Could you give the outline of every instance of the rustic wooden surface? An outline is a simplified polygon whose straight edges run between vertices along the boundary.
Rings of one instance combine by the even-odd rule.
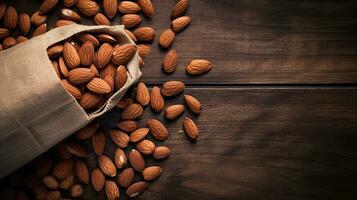
[[[151,55],[145,60],[144,76],[143,80],[151,85],[160,84],[166,80],[179,79],[190,85],[186,93],[194,95],[200,99],[204,107],[204,111],[200,117],[196,118],[201,131],[201,136],[197,144],[190,143],[182,132],[181,119],[175,122],[165,122],[172,134],[166,143],[174,151],[170,158],[160,163],[165,169],[159,180],[150,185],[149,189],[139,199],[175,200],[192,199],[200,200],[217,199],[233,200],[240,199],[357,199],[357,175],[357,134],[357,87],[357,2],[352,0],[312,0],[308,1],[302,0],[191,0],[192,7],[188,13],[193,19],[191,26],[185,31],[178,34],[174,46],[180,55],[179,67],[174,74],[167,76],[162,73],[160,65],[164,53],[154,42]],[[151,22],[147,20],[143,23],[154,27],[158,33],[169,27],[169,12],[174,4],[175,0],[154,0],[156,14]],[[190,77],[184,73],[184,67],[190,59],[205,58],[211,60],[215,65],[214,69],[208,74],[198,77]],[[114,110],[101,119],[106,129],[112,128],[119,119],[120,110]],[[38,0],[29,5],[25,0],[9,1],[20,10],[34,12],[39,6]],[[102,194],[91,193],[89,186],[84,199],[102,199]],[[142,126],[152,114],[148,111],[141,120]],[[169,104],[182,102],[182,98],[168,100]],[[112,155],[114,147],[105,153]],[[54,21],[57,17],[51,17],[50,22]]]

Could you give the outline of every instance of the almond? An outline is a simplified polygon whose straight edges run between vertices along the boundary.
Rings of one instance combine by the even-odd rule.
[[[100,73],[100,77],[105,78],[103,77],[109,76],[113,77],[114,79],[116,71],[116,67],[111,63],[110,62],[107,66],[102,69],[101,69]]]
[[[2,20],[5,13],[6,7],[6,5],[4,3],[0,2],[0,22]]]
[[[102,95],[98,95],[88,92],[87,92],[83,94],[81,98],[79,104],[80,102],[81,107],[84,109],[90,109],[94,107],[101,101],[103,97]]]
[[[81,61],[78,53],[75,47],[70,43],[66,42],[64,45],[63,50],[63,57],[66,63],[69,68],[75,68],[79,66]]]
[[[189,4],[189,0],[179,0],[175,6],[174,7],[171,13],[171,17],[173,18],[177,18],[180,17],[185,14],[188,8]]]
[[[68,175],[66,178],[61,181],[60,180],[59,187],[64,190],[68,190],[74,183],[74,176],[72,175]]]
[[[85,140],[91,138],[96,132],[99,126],[99,124],[97,122],[93,121],[76,132],[75,135],[76,139],[81,140]]]
[[[77,198],[83,195],[84,190],[82,185],[78,184],[75,184],[71,186],[70,191],[70,196],[74,198]]]
[[[112,76],[109,75],[103,78],[103,80],[109,85],[111,89],[109,93],[107,94],[110,96],[112,95],[115,88],[115,85],[114,80]]]
[[[94,190],[98,192],[101,191],[104,186],[105,182],[105,177],[101,170],[98,168],[96,168],[92,171],[91,176],[91,182],[94,189]]]
[[[169,148],[165,146],[158,146],[160,147],[156,147],[154,151],[153,156],[156,159],[163,159],[167,157],[171,154],[171,152],[170,148]]]
[[[123,65],[128,63],[134,56],[137,50],[136,46],[131,44],[126,44],[114,48],[114,50],[112,58],[112,62],[117,65]]]
[[[103,154],[105,147],[105,136],[103,132],[99,132],[95,134],[92,137],[92,146],[95,153],[99,156]]]
[[[150,104],[153,111],[157,113],[162,111],[164,107],[164,99],[162,95],[161,96],[160,88],[156,86],[154,86],[151,91],[151,93],[150,98],[151,96]]]
[[[9,35],[10,37],[10,30],[6,28],[0,28],[0,40],[1,40],[8,37]]]
[[[106,82],[102,79],[94,77],[87,85],[87,88],[94,93],[99,94],[106,94],[110,92],[111,92],[111,86]]]
[[[172,120],[176,119],[181,116],[184,112],[185,111],[185,107],[182,105],[178,104],[176,105],[172,105],[166,108],[165,113],[165,117],[170,120]]]
[[[106,180],[105,183],[105,190],[106,196],[108,200],[115,200],[119,199],[120,195],[119,189],[115,182],[110,180]]]
[[[145,181],[152,181],[156,179],[160,176],[162,172],[162,168],[159,166],[152,166],[145,168],[142,173]]]
[[[125,66],[121,65],[117,68],[115,78],[115,85],[117,90],[119,90],[126,84],[127,78],[127,71]]]
[[[159,40],[159,45],[163,48],[168,48],[174,43],[175,37],[175,31],[174,33],[171,29],[167,29],[161,33]]]
[[[136,130],[130,134],[130,141],[133,142],[138,142],[145,138],[149,131],[149,129],[147,128],[140,128]]]
[[[123,120],[121,121],[117,124],[117,126],[118,128],[126,132],[131,132],[135,131],[138,127],[138,122],[137,122],[133,120]]]
[[[76,23],[74,21],[66,20],[58,20],[57,22],[56,20],[55,27],[60,27],[69,25],[74,24]]]
[[[137,42],[137,39],[134,34],[130,31],[126,29],[124,29],[125,32],[131,39],[132,40],[135,42]]]
[[[78,23],[79,22],[81,21],[81,17],[76,12],[72,10],[67,8],[63,8],[62,10],[61,8],[60,17],[61,19],[73,21]]]
[[[63,5],[66,7],[72,7],[76,5],[77,1],[78,0],[63,0]]]
[[[129,154],[129,161],[131,165],[136,171],[141,172],[143,169],[144,171],[145,166],[145,162],[142,156],[139,151],[138,151],[134,149],[133,148]]]
[[[111,159],[104,155],[102,155],[98,157],[98,163],[100,168],[104,174],[110,177],[115,177],[117,172],[116,173],[116,168],[114,164],[111,160]]]
[[[128,119],[135,119],[140,117],[143,113],[143,107],[139,104],[135,103],[128,106],[128,107],[124,109],[121,115],[121,118],[125,120]]]
[[[124,28],[132,28],[138,25],[142,22],[142,17],[141,19],[140,15],[134,14],[126,14],[121,17],[120,23],[126,27]]]
[[[118,43],[118,41],[112,36],[108,34],[98,34],[97,36],[96,34],[96,38],[101,42],[104,43],[108,43],[113,45]]]
[[[138,3],[141,8],[142,13],[147,17],[152,18],[154,10],[151,0],[138,0]]]
[[[137,182],[133,184],[127,188],[126,193],[129,197],[133,198],[138,196],[144,192],[147,188],[150,185],[146,182],[142,181],[141,182]]]
[[[19,35],[18,37],[17,35],[16,42],[17,40],[17,44],[27,41],[28,41],[28,38],[25,36]]]
[[[150,27],[142,27],[135,29],[133,32],[133,33],[137,39],[138,41],[145,42],[150,42],[154,40],[155,36],[155,30]]]
[[[32,33],[32,37],[35,37],[43,34],[47,32],[47,25],[48,24],[44,23],[42,24],[35,29]]]
[[[29,31],[31,26],[30,16],[26,13],[21,13],[18,18],[18,22],[19,28],[22,33],[22,34],[26,35]]]
[[[112,140],[118,147],[122,148],[126,148],[128,146],[129,140],[129,136],[125,133],[121,131],[117,130],[109,130],[110,136]]]
[[[86,41],[81,47],[78,53],[80,59],[81,65],[85,66],[89,66],[93,64],[93,59],[95,52],[93,44],[89,41]]]
[[[98,67],[103,68],[108,65],[111,60],[113,53],[114,50],[112,46],[108,43],[103,43],[100,47],[97,53],[98,55]]]
[[[78,0],[77,5],[76,3],[77,8],[83,15],[88,16],[93,16],[99,12],[100,10],[99,4],[94,1],[90,0]]]
[[[191,139],[195,140],[197,139],[199,135],[199,131],[196,125],[192,120],[192,119],[186,117],[183,122],[184,128],[184,129],[186,133]]]
[[[62,180],[68,176],[71,172],[73,167],[73,161],[71,160],[65,160],[60,162],[56,165],[55,165],[52,171],[53,176],[58,179],[61,180]]]
[[[48,188],[54,190],[58,189],[59,185],[58,181],[52,176],[48,175],[46,176],[41,180],[43,180],[43,184]]]
[[[185,84],[180,81],[167,81],[169,82],[165,82],[162,86],[161,93],[165,96],[174,96],[182,92],[185,88]]]
[[[134,175],[134,171],[133,168],[128,168],[124,170],[119,174],[118,179],[119,186],[123,187],[124,188],[128,187],[133,182],[135,174]]]
[[[201,104],[197,99],[190,95],[184,95],[184,99],[186,104],[192,112],[196,114],[200,114],[202,110],[202,108]]]
[[[99,47],[100,44],[97,38],[94,36],[88,33],[81,33],[76,35],[76,39],[82,43],[82,44],[86,42],[87,41],[93,42],[91,43],[93,44],[95,48]]]
[[[49,173],[49,172],[52,167],[53,163],[52,159],[51,159],[47,157],[42,157],[37,161],[36,166],[36,177],[42,177]]]
[[[147,123],[150,130],[150,131],[156,140],[162,141],[167,140],[169,135],[168,131],[164,125],[159,121],[154,119],[149,119]]]
[[[91,69],[87,68],[77,68],[69,71],[68,76],[68,81],[72,83],[73,84],[77,85],[85,83],[89,81],[93,78],[95,74],[94,73]]]
[[[136,94],[136,98],[137,102],[143,106],[145,106],[149,104],[150,100],[150,94],[148,89],[146,85],[144,84],[146,83],[141,82],[137,85]]]
[[[164,57],[163,59],[162,66],[163,71],[167,73],[171,73],[174,72],[177,66],[177,54],[175,50],[170,50]]]
[[[63,142],[62,142],[58,144],[55,149],[57,154],[61,159],[65,160],[70,159],[73,155],[70,153],[68,151],[66,147],[66,144]]]
[[[74,155],[80,157],[85,157],[87,156],[87,152],[85,148],[81,145],[78,143],[74,142],[70,142],[66,147],[68,151],[69,152]]]
[[[81,98],[81,93],[79,89],[71,84],[65,79],[62,79],[61,82],[62,85],[65,90],[69,93],[76,99],[77,99],[77,100]]]
[[[136,149],[141,152],[141,153],[145,155],[149,155],[153,153],[155,149],[155,145],[152,141],[148,140],[144,140],[142,141],[136,145]]]
[[[118,148],[117,149],[114,156],[114,160],[115,166],[119,169],[121,169],[125,167],[127,163],[127,159],[125,153],[122,149]]]
[[[35,12],[33,15],[32,15],[30,19],[32,23],[36,26],[38,26],[46,22],[47,21],[47,17],[46,15],[42,15],[38,12],[40,11]]]
[[[123,14],[131,14],[138,13],[141,9],[139,5],[137,3],[129,1],[121,1],[118,7],[119,12],[121,12]]]
[[[5,28],[12,29],[16,28],[18,21],[18,14],[15,8],[11,6],[10,6],[6,8],[3,18],[3,24]]]
[[[110,25],[111,23],[109,19],[103,14],[101,13],[97,13],[93,18],[94,23],[97,25]]]
[[[50,58],[55,58],[59,57],[62,54],[63,50],[63,45],[61,44],[58,44],[54,45],[50,47],[47,49],[47,53]]]
[[[44,0],[40,6],[39,10],[40,14],[45,14],[49,12],[54,9],[54,8],[57,4],[60,1],[58,0]]]
[[[82,161],[80,160],[76,160],[76,164],[75,167],[76,173],[78,178],[82,183],[87,184],[89,183],[89,174],[87,165]]]
[[[206,60],[203,60],[199,59],[197,60],[192,60],[188,65],[186,68],[187,73],[191,75],[199,75],[207,72],[211,70],[213,66],[212,63]]]
[[[178,32],[182,31],[183,30],[188,27],[191,22],[191,18],[188,16],[183,16],[181,17],[180,17],[176,19],[171,22],[171,27],[173,31]]]
[[[59,69],[63,77],[67,78],[68,76],[68,74],[69,72],[64,60],[63,57],[60,57],[58,61]]]
[[[138,53],[140,57],[144,58],[149,54],[151,50],[151,46],[146,44],[139,44],[141,45],[137,45],[137,47]]]
[[[10,36],[11,37],[8,37],[3,40],[3,44],[2,45],[4,49],[7,49],[12,47],[16,45],[17,43],[16,39],[15,38]]]
[[[103,5],[105,14],[110,18],[112,18],[116,15],[118,7],[118,3],[117,0],[103,0]]]

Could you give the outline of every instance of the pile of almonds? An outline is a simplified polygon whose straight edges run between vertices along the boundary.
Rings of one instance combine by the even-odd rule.
[[[150,90],[143,81],[137,84],[133,99],[128,95],[118,102],[117,107],[122,110],[121,119],[113,129],[105,131],[96,120],[92,122],[27,165],[1,180],[0,199],[43,199],[52,200],[83,197],[86,185],[91,185],[93,189],[98,192],[103,191],[109,200],[119,199],[123,192],[129,197],[135,197],[141,194],[148,188],[149,184],[160,176],[163,170],[160,166],[151,164],[147,167],[147,159],[160,160],[167,158],[171,153],[171,148],[159,144],[169,139],[169,131],[161,121],[153,118],[149,119],[144,126],[139,126],[139,119],[145,111],[148,105],[155,114],[164,111],[164,115],[167,120],[175,120],[181,117],[187,108],[193,113],[199,115],[202,110],[201,103],[194,97],[190,95],[184,95],[183,104],[178,104],[165,106],[165,98],[171,98],[184,92],[185,84],[180,81],[168,81],[159,86],[153,86]],[[81,22],[82,17],[91,17],[95,25],[111,25],[111,21],[119,12],[121,16],[120,22],[125,26],[125,31],[137,45],[119,44],[116,36],[105,33],[81,33],[50,47],[47,51],[53,66],[63,86],[79,103],[88,112],[100,108],[111,95],[125,84],[127,72],[125,66],[132,58],[137,50],[140,56],[140,67],[144,66],[144,59],[149,53],[156,34],[155,30],[150,27],[138,27],[142,20],[141,14],[150,19],[154,13],[154,7],[151,0],[125,1],[111,0],[103,0],[100,4],[92,0],[64,0],[60,4],[59,0],[44,0],[38,11],[31,15],[24,13],[17,14],[15,9],[0,2],[0,20],[4,26],[0,28],[0,50],[9,48],[32,37],[39,35],[47,31],[47,15],[58,6],[63,6],[60,13],[60,18],[54,25],[58,27]],[[173,49],[169,50],[174,42],[176,35],[188,27],[191,22],[190,16],[184,16],[189,6],[189,0],[178,0],[171,13],[172,20],[170,28],[163,31],[160,35],[158,43],[161,48],[167,50],[162,63],[162,70],[167,73],[173,73],[177,67],[178,53]],[[205,73],[212,69],[212,64],[205,60],[191,60],[185,69],[189,75],[199,75]],[[192,119],[185,117],[183,121],[183,127],[188,137],[192,140],[197,140],[199,133],[198,127]],[[111,150],[108,139],[116,146],[112,155]],[[14,37],[17,26],[22,34]]]

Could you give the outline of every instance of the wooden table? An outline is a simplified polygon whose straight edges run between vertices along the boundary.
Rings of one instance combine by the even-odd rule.
[[[289,0],[191,0],[191,7],[188,13],[193,19],[191,26],[185,31],[177,35],[176,41],[172,48],[177,50],[179,57],[179,67],[173,75],[165,75],[161,70],[161,62],[164,52],[157,47],[157,38],[153,46],[152,52],[145,62],[142,80],[151,86],[161,84],[167,80],[182,80],[188,85],[185,94],[193,94],[203,103],[204,111],[200,116],[195,118],[202,135],[196,144],[191,143],[182,132],[182,117],[175,122],[165,122],[171,134],[169,140],[164,143],[171,147],[173,152],[169,159],[159,164],[163,166],[164,171],[160,179],[151,184],[149,188],[139,199],[173,200],[250,199],[357,199],[357,193],[357,61],[357,1],[349,0]],[[156,11],[154,18],[143,23],[154,27],[158,33],[169,27],[169,14],[175,0],[153,0]],[[185,74],[184,66],[192,59],[206,58],[215,64],[211,73],[197,77],[191,77]],[[119,119],[119,110],[114,110],[101,119],[107,129],[113,127]],[[143,125],[152,115],[149,110],[140,120]],[[167,100],[169,104],[182,103],[182,97]],[[89,199],[100,199],[100,196],[87,193],[85,197]],[[22,9],[38,9],[38,1],[32,5]],[[25,5],[27,1],[17,1],[13,4]],[[163,115],[153,117],[163,120]],[[187,112],[184,116],[194,116]],[[113,150],[106,150],[110,155]]]

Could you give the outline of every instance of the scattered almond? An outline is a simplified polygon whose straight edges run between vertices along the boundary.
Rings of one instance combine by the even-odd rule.
[[[188,65],[186,68],[187,73],[191,75],[199,75],[207,72],[211,70],[213,66],[212,63],[206,60],[192,60]]]
[[[182,92],[185,88],[185,84],[180,81],[167,81],[169,82],[165,82],[162,86],[161,93],[165,96],[174,96]]]
[[[129,136],[125,133],[121,131],[112,129],[113,130],[109,130],[110,136],[112,140],[118,147],[122,148],[126,148],[128,146],[129,142]]]
[[[81,65],[85,66],[89,66],[93,64],[93,60],[95,52],[93,44],[89,41],[86,41],[81,47],[78,53],[80,60]]]
[[[133,182],[135,174],[134,175],[134,171],[133,168],[128,168],[124,170],[119,174],[118,179],[119,186],[124,187],[122,188],[126,188],[129,187],[132,182]]]
[[[161,96],[160,88],[156,86],[154,86],[151,91],[151,93],[150,98],[151,96],[150,104],[153,111],[157,113],[162,111],[164,107],[164,99],[162,95]]]
[[[99,156],[103,154],[105,147],[105,136],[103,132],[98,132],[92,136],[92,146],[95,153]]]
[[[40,14],[45,14],[49,12],[54,9],[54,8],[57,4],[60,1],[58,0],[44,0],[41,5],[39,9]]]
[[[141,82],[137,85],[136,94],[136,98],[137,102],[143,106],[145,106],[149,104],[150,100],[150,94],[148,89],[145,84],[146,83]]]
[[[8,37],[4,39],[2,45],[4,49],[7,49],[12,47],[16,45],[17,43],[16,39],[15,38],[10,36],[11,37]]]
[[[148,140],[142,140],[141,142],[136,145],[136,149],[141,152],[141,153],[145,155],[149,155],[153,153],[155,149],[155,145],[152,141]]]
[[[145,166],[145,162],[142,156],[139,151],[138,151],[134,149],[133,148],[129,154],[129,161],[131,165],[136,171],[141,172],[143,169],[144,171]]]
[[[71,7],[75,6],[78,0],[63,0],[63,3],[65,7]]]
[[[132,132],[138,129],[138,122],[137,122],[133,120],[122,120],[118,122],[117,127],[122,130],[126,132]]]
[[[42,15],[38,12],[40,11],[35,12],[33,15],[32,15],[30,19],[32,23],[36,26],[38,26],[46,22],[47,21],[47,17],[46,15]]]
[[[121,1],[118,7],[119,12],[123,13],[124,14],[132,14],[137,13],[141,10],[140,6],[136,3],[131,1]]]
[[[87,184],[89,183],[89,174],[87,166],[84,162],[80,160],[76,160],[75,168],[76,172],[78,178],[82,183]]]
[[[147,188],[150,185],[146,182],[142,181],[141,182],[137,182],[131,185],[127,188],[126,193],[129,197],[133,198],[138,196],[144,192]]]
[[[72,10],[67,8],[63,8],[62,10],[61,8],[60,17],[61,19],[73,21],[78,23],[79,21],[80,23],[81,17],[76,12]]]
[[[169,135],[168,131],[164,125],[159,121],[154,119],[149,119],[147,123],[150,130],[150,131],[156,140],[162,141],[167,140]]]
[[[105,192],[108,200],[115,200],[119,199],[120,195],[119,189],[115,182],[110,180],[106,180],[105,183]]]
[[[130,134],[130,141],[133,142],[139,142],[143,139],[145,138],[149,131],[149,129],[147,128],[140,128],[136,130]]]
[[[142,22],[142,17],[141,19],[140,15],[134,14],[126,14],[121,17],[120,23],[126,27],[124,28],[132,28],[138,25]]]
[[[116,168],[114,164],[111,160],[111,159],[104,155],[102,155],[98,157],[98,163],[100,168],[104,174],[110,177],[115,177],[117,173],[116,170]]]
[[[141,8],[141,10],[146,17],[152,18],[154,12],[154,8],[152,4],[151,0],[138,0],[138,3]]]
[[[171,26],[172,30],[176,32],[179,32],[183,30],[188,27],[191,22],[191,18],[188,16],[184,16],[180,17],[172,21]]]
[[[112,45],[117,44],[118,41],[112,36],[108,34],[98,34],[97,36],[96,34],[96,38],[101,42],[104,43],[108,43]]]
[[[145,181],[152,181],[156,179],[160,176],[162,172],[162,168],[159,166],[152,166],[145,168],[142,173]]]
[[[192,120],[192,119],[186,117],[183,122],[184,128],[186,133],[191,139],[195,140],[197,139],[199,135],[199,131],[196,125]]]
[[[99,12],[100,10],[99,4],[94,1],[90,0],[78,0],[77,5],[76,3],[77,8],[83,15],[88,16],[93,16]]]
[[[97,13],[93,18],[94,23],[97,25],[110,25],[111,23],[109,19],[103,14],[101,13]]]
[[[171,153],[171,152],[170,148],[169,148],[165,146],[158,146],[160,147],[156,147],[154,151],[153,156],[156,159],[163,159],[168,157]]]
[[[179,0],[175,6],[174,7],[174,8],[171,13],[171,17],[174,18],[180,17],[185,14],[188,8],[189,4],[189,0]]]
[[[21,13],[18,18],[18,22],[19,28],[23,35],[24,33],[24,35],[28,34],[29,31],[31,26],[30,16],[26,13]]]
[[[60,162],[56,165],[55,165],[52,171],[52,175],[56,178],[60,180],[62,180],[66,178],[71,172],[73,167],[73,161],[71,160],[65,160]]]
[[[18,21],[18,14],[15,8],[11,6],[10,6],[6,8],[3,18],[3,24],[5,28],[12,29],[16,28]]]
[[[87,156],[87,152],[85,148],[80,144],[76,142],[70,142],[66,147],[68,151],[69,152],[74,155],[80,157],[85,157]]]
[[[122,149],[118,148],[117,149],[114,156],[114,160],[115,166],[119,169],[121,169],[125,167],[127,163],[127,159],[125,153]]]
[[[135,29],[133,32],[134,36],[136,37],[138,41],[145,42],[150,42],[154,40],[155,36],[155,30],[150,27],[142,27]]]
[[[163,48],[168,48],[174,43],[175,37],[175,31],[174,33],[171,29],[167,29],[161,33],[159,40],[159,45]]]
[[[175,50],[170,50],[164,57],[163,59],[162,66],[163,71],[167,73],[171,73],[174,72],[177,66],[177,54]]]
[[[35,29],[32,33],[32,37],[35,37],[43,34],[47,32],[47,25],[48,24],[44,23],[42,24]]]
[[[194,97],[190,95],[184,95],[184,99],[186,104],[192,112],[196,114],[200,114],[202,110],[202,107],[200,102]]]
[[[118,3],[117,0],[103,0],[103,5],[105,14],[110,18],[112,18],[116,15],[118,7]]]
[[[95,168],[95,170],[94,168],[91,174],[91,182],[94,189],[94,190],[98,192],[102,190],[104,186],[105,182],[105,177],[101,170],[99,168]]]
[[[90,123],[76,132],[75,135],[76,139],[81,140],[85,140],[91,138],[96,132],[99,126],[100,125],[96,122],[94,121]]]
[[[181,116],[184,112],[185,111],[185,107],[182,105],[178,104],[176,105],[172,105],[166,108],[165,113],[165,117],[170,120],[172,120],[176,119]]]
[[[117,65],[123,65],[128,63],[134,56],[137,50],[136,46],[131,44],[124,44],[126,45],[121,45],[117,47],[114,48],[114,50],[112,58],[112,62]]]

